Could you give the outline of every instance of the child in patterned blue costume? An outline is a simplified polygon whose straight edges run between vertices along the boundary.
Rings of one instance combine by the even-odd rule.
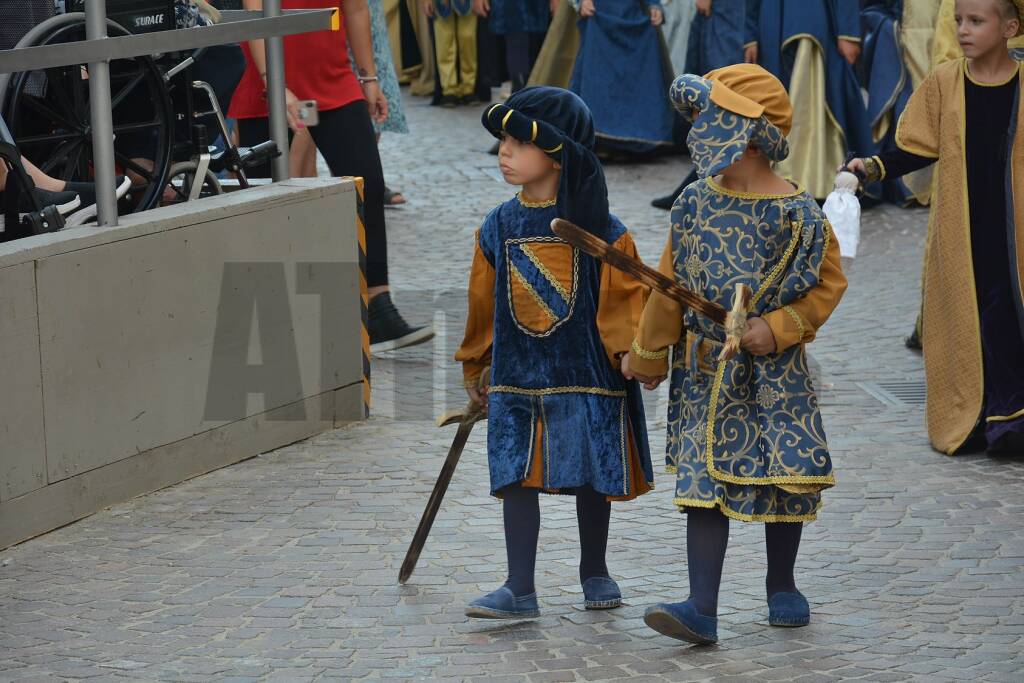
[[[726,334],[723,328],[655,292],[648,302],[630,354],[622,362],[623,372],[653,388],[671,371],[667,464],[678,475],[674,502],[687,516],[687,543],[690,596],[685,602],[656,604],[645,613],[645,623],[665,635],[701,644],[717,641],[717,602],[730,519],[765,522],[768,568],[766,583],[771,625],[799,627],[810,622],[809,604],[796,587],[793,572],[803,522],[814,520],[824,489],[834,485],[831,463],[804,348],[837,305],[846,287],[832,230],[812,197],[774,173],[771,164],[785,159],[792,109],[782,84],[760,66],[747,64],[716,69],[703,77],[687,74],[676,79],[670,95],[678,109],[694,121],[687,143],[701,179],[686,188],[674,204],[670,236],[659,269],[685,287],[729,309],[735,284],[748,284],[754,293],[739,355],[729,360],[717,360]]]
[[[499,162],[506,182],[523,186],[521,192],[489,213],[478,233],[469,289],[469,306],[465,337],[455,359],[462,362],[470,397],[488,406],[488,455],[491,493],[502,499],[509,573],[505,586],[469,603],[467,616],[491,618],[529,618],[539,615],[534,577],[539,521],[538,492],[575,494],[581,541],[580,577],[587,609],[607,609],[621,605],[621,592],[604,564],[611,500],[629,500],[650,490],[654,483],[638,383],[626,381],[618,370],[619,358],[628,351],[648,292],[642,284],[571,247],[553,234],[549,225],[555,217],[565,218],[634,255],[637,251],[627,230],[609,211],[604,174],[593,150],[595,135],[590,111],[578,96],[561,88],[540,87],[521,90],[504,103],[491,106],[483,115],[483,125],[500,140]],[[489,389],[478,391],[481,374],[490,365]]]

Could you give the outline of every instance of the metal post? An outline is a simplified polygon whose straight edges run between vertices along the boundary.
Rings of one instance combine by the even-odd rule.
[[[265,38],[265,47],[267,74],[267,98],[271,139],[276,143],[281,154],[272,161],[272,180],[277,181],[289,179],[289,154],[287,113],[285,93],[283,38],[279,37]],[[263,17],[276,17],[281,15],[280,0],[263,0]]]
[[[118,217],[115,190],[115,162],[114,155],[109,61],[89,62],[88,68],[93,157],[96,193],[98,224],[102,226],[116,226]],[[88,40],[101,40],[107,37],[105,0],[86,0],[85,6],[86,22],[86,36]]]

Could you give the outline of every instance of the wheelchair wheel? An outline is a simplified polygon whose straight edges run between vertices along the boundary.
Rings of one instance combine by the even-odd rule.
[[[192,189],[197,181],[197,163],[190,161],[177,163],[172,166],[168,175],[167,186],[160,201],[161,206],[176,204],[188,201]],[[218,178],[212,171],[207,170],[203,179],[198,198],[203,198],[221,194],[223,190]]]
[[[4,116],[22,155],[50,175],[67,180],[93,181],[91,119],[88,84],[88,65],[82,64],[14,74],[0,80]],[[142,186],[132,193],[133,202],[121,207],[121,213],[152,208],[160,199],[169,172],[174,130],[174,114],[162,73],[151,57],[111,60],[110,70],[115,156],[118,172],[132,175]],[[19,42],[18,47],[59,44],[85,39],[84,13],[72,13],[53,17],[31,31]],[[124,28],[108,19],[108,35],[113,36],[129,35]]]

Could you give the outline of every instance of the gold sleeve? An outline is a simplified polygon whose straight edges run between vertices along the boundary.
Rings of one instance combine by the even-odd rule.
[[[650,296],[641,315],[636,336],[631,345],[630,352],[630,369],[642,375],[652,377],[667,376],[669,367],[669,348],[678,343],[683,333],[683,308],[681,304],[655,290]],[[659,272],[674,279],[674,263],[671,236],[667,242],[658,266]]]
[[[935,160],[939,156],[941,95],[939,81],[934,70],[912,94],[898,121],[895,136],[895,141],[900,150]]]
[[[606,264],[602,266],[597,316],[597,326],[607,355],[614,368],[619,368],[621,355],[629,350],[648,296],[648,287],[628,274]],[[631,235],[627,231],[612,245],[634,257],[638,257],[637,249]]]
[[[818,329],[825,323],[840,301],[847,287],[847,280],[842,271],[838,241],[831,235],[825,259],[820,269],[818,285],[811,290],[802,298],[786,306],[769,312],[763,316],[763,320],[768,324],[775,338],[777,352],[781,352],[798,343],[808,343],[814,340]]]
[[[496,276],[494,267],[487,259],[480,247],[478,230],[468,290],[468,312],[464,337],[461,345],[455,355],[455,360],[463,363],[464,384],[468,386],[477,386],[480,376],[485,368],[490,364],[493,335],[495,296],[494,292]]]

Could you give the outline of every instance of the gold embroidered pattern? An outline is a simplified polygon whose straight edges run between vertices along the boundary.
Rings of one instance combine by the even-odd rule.
[[[809,522],[817,520],[817,509],[820,509],[820,503],[814,513],[802,515],[768,515],[746,514],[737,512],[728,507],[722,500],[718,499],[712,501],[675,497],[672,502],[679,508],[692,507],[709,509],[718,508],[721,513],[730,518],[747,522]]]
[[[689,276],[694,279],[697,279],[705,269],[705,265],[703,261],[697,253],[691,253],[685,261],[684,266]]]
[[[489,393],[504,393],[533,396],[545,396],[572,393],[582,393],[621,398],[626,396],[626,390],[613,390],[596,387],[570,386],[554,387],[550,387],[539,389],[531,389],[506,385],[496,385],[489,388]]]
[[[802,188],[797,183],[790,179],[786,179],[795,189],[791,192],[776,194],[757,193],[728,189],[716,182],[713,178],[709,177],[706,182],[710,188],[721,194],[738,198],[752,200],[781,199],[793,197],[803,192]]]
[[[536,422],[535,409],[532,401],[530,407],[531,412],[530,421],[531,426],[528,450],[526,458],[526,465],[522,479],[524,480],[528,479],[533,460],[533,451],[535,444],[535,436]]]
[[[623,496],[629,495],[629,468],[627,462],[627,456],[628,450],[626,446],[626,426],[625,409],[626,403],[624,400],[620,402],[620,449],[623,478]]]
[[[705,457],[707,470],[713,479],[723,482],[738,484],[814,484],[835,485],[834,475],[816,476],[793,475],[789,476],[749,477],[738,476],[716,469],[714,462],[714,449],[715,439],[714,430],[722,384],[726,367],[730,361],[719,362],[710,396],[710,402],[707,415]]]
[[[567,304],[572,297],[562,284],[539,258],[527,244],[522,244],[521,250],[547,280]]]
[[[548,208],[556,205],[558,199],[554,198],[547,200],[536,201],[525,198],[521,191],[516,195],[521,205],[527,208]]]
[[[798,222],[792,227],[793,236],[785,252],[780,260],[764,280],[750,302],[749,309],[752,309],[754,305],[758,302],[775,280],[779,278],[789,263],[798,245],[802,232],[802,223]]]
[[[767,385],[763,385],[759,387],[756,397],[756,401],[760,407],[766,410],[771,408],[782,398],[782,394],[773,388]]]
[[[660,360],[668,358],[668,348],[661,351],[652,351],[642,347],[634,340],[631,346],[631,351],[641,358],[648,360]]]
[[[547,434],[547,424],[543,401],[542,397],[539,401],[541,416],[541,437],[544,450],[545,468],[544,477],[546,486],[550,487],[551,468],[550,457],[550,449],[549,440]]]
[[[805,337],[806,330],[802,319],[791,306],[785,304],[782,308],[794,321],[798,328],[800,342],[802,343]]]

